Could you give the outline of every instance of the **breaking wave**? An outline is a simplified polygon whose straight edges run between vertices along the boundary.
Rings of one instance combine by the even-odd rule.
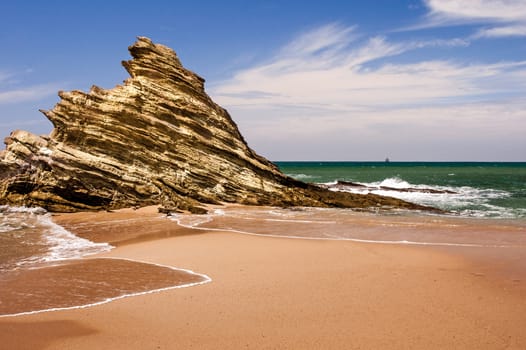
[[[521,218],[526,218],[526,208],[516,208],[499,205],[499,201],[510,198],[513,194],[507,191],[488,188],[476,188],[468,186],[442,186],[434,185],[412,184],[399,177],[392,177],[376,182],[356,182],[359,186],[339,186],[337,190],[362,194],[366,194],[370,193],[398,198],[404,200],[415,203],[435,207],[455,213],[462,216],[488,218],[502,218],[506,219]],[[336,182],[331,182],[324,185],[333,186]]]

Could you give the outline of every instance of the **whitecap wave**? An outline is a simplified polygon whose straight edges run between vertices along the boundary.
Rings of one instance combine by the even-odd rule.
[[[462,216],[477,217],[500,218],[511,218],[526,217],[526,209],[509,208],[490,203],[494,200],[505,199],[510,197],[511,193],[506,191],[493,189],[484,189],[465,186],[445,186],[421,184],[413,184],[398,177],[392,177],[376,182],[356,182],[359,186],[339,186],[337,190],[362,194],[366,194],[371,193],[380,195],[393,197],[422,205],[430,206],[453,212]],[[324,185],[330,185],[335,183],[329,183]]]
[[[291,177],[302,181],[313,180],[320,177],[317,176],[300,173],[287,173],[286,175]]]
[[[413,186],[411,184],[406,181],[403,180],[398,177],[394,177],[392,178],[388,178],[378,183],[374,183],[378,185],[376,186],[383,187],[387,187],[401,189],[405,189],[410,188]]]

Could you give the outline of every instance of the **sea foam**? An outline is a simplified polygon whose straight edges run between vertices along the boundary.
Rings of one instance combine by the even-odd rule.
[[[339,187],[339,191],[344,191],[361,194],[373,193],[374,194],[393,197],[415,203],[434,207],[448,211],[462,216],[484,218],[499,218],[508,219],[526,216],[526,209],[503,207],[490,203],[495,200],[510,198],[511,193],[503,190],[490,189],[486,188],[476,188],[468,186],[446,186],[413,184],[398,177],[392,177],[376,182],[356,182],[364,187],[349,186],[347,187]],[[432,190],[438,193],[430,191],[426,192],[426,190]],[[415,192],[410,190],[415,188]]]
[[[0,254],[0,265],[4,268],[18,268],[22,267],[29,268],[36,264],[48,262],[79,258],[111,250],[112,246],[106,243],[97,243],[78,237],[52,221],[52,215],[42,208],[13,207],[9,206],[0,206],[0,234],[4,245],[2,254]]]
[[[54,223],[51,218],[50,214],[46,214],[41,217],[40,223],[46,228],[45,235],[46,242],[49,244],[49,253],[40,259],[45,262],[54,261],[58,261],[68,259],[73,259],[105,252],[111,250],[113,247],[107,243],[95,243],[86,239],[78,237],[65,229],[61,226]]]

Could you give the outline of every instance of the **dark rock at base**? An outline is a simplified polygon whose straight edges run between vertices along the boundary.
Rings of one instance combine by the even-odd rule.
[[[88,93],[80,91],[59,92],[60,101],[52,110],[42,111],[55,127],[49,136],[41,137],[25,131],[14,131],[5,141],[6,149],[0,153],[0,204],[39,206],[55,212],[69,212],[87,210],[106,210],[153,205],[204,214],[203,204],[236,203],[255,205],[342,207],[348,208],[385,207],[416,209],[430,209],[418,205],[387,197],[335,192],[295,180],[281,173],[275,165],[250,149],[227,111],[213,102],[204,89],[204,79],[183,67],[174,51],[162,45],[152,43],[148,38],[140,37],[129,49],[133,59],[122,64],[131,76],[123,84],[108,90],[93,86]]]
[[[369,186],[354,182],[344,181],[340,180],[333,184],[326,186],[326,188],[333,189],[343,190],[348,189],[356,189],[373,191],[376,190],[392,191],[401,192],[426,193],[437,194],[456,194],[458,193],[453,191],[447,190],[439,190],[431,188],[417,188],[413,187],[403,188],[398,188],[386,186]]]

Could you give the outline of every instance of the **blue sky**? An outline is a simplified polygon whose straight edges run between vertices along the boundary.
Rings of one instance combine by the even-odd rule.
[[[13,129],[24,129],[39,134],[50,133],[52,126],[37,109],[51,109],[58,100],[57,90],[87,90],[94,84],[108,89],[128,78],[120,62],[129,59],[127,48],[140,35],[173,48],[185,66],[205,78],[207,91],[215,101],[227,108],[251,147],[271,160],[381,160],[388,156],[393,160],[423,160],[526,161],[526,1],[519,0],[253,1],[55,1],[3,1],[0,5],[0,135],[7,136]]]

